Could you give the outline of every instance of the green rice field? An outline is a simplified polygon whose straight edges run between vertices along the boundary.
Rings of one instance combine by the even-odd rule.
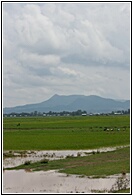
[[[106,147],[126,145],[130,145],[130,115],[113,115],[111,116],[94,116],[60,117],[41,117],[9,118],[3,118],[3,150],[57,150],[78,149],[92,149],[102,147]]]

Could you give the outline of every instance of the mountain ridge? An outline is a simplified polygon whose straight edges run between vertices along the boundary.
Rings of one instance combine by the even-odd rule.
[[[75,111],[79,109],[84,110],[85,110],[89,113],[90,112],[109,112],[119,110],[126,110],[130,108],[130,100],[120,101],[109,98],[105,98],[95,95],[91,95],[87,96],[83,95],[60,95],[56,94],[52,96],[52,97],[45,101],[38,103],[22,105],[21,106],[9,107],[3,108],[3,113],[6,114],[12,113],[31,112],[37,111],[40,112],[47,112],[51,111],[55,112],[68,111]]]

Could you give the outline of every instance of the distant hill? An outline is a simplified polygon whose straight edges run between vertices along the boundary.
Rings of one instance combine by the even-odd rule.
[[[121,110],[126,110],[130,108],[130,100],[120,101],[112,99],[107,98],[103,98],[99,96],[93,95],[88,96],[80,95],[71,95],[67,96],[63,95],[57,95],[58,94],[55,95],[49,99],[40,103],[33,104],[29,104],[21,106],[12,107],[4,108],[3,111],[4,114],[15,113],[27,112],[28,113],[36,111],[41,112],[47,112],[52,111],[52,112],[71,111],[69,112],[80,110],[84,110],[88,112],[89,113],[94,113],[109,112]]]

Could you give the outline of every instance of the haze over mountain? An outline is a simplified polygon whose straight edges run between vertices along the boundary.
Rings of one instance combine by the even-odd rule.
[[[88,113],[101,112],[110,112],[120,110],[126,110],[130,108],[130,100],[120,101],[112,99],[100,97],[101,96],[92,95],[88,96],[80,95],[68,95],[70,96],[62,95],[58,95],[56,94],[49,99],[40,103],[33,104],[29,104],[21,106],[12,107],[4,108],[3,111],[4,114],[14,113],[29,112],[27,113],[36,111],[41,112],[47,112],[51,111],[53,112],[70,111],[70,112],[78,110],[84,110],[88,112]]]

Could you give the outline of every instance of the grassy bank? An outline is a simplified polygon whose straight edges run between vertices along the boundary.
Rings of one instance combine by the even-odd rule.
[[[115,146],[126,145],[130,143],[130,120],[129,116],[88,116],[84,117],[80,116],[81,117],[57,117],[19,118],[4,118],[3,123],[3,146],[4,150],[45,150],[78,149],[92,149],[102,147]],[[108,127],[110,131],[104,131],[104,127]],[[20,126],[17,125],[20,123]],[[118,128],[120,129],[118,132]]]
[[[111,175],[121,173],[129,173],[130,171],[130,151],[129,147],[125,147],[127,148],[117,149],[116,151],[100,153],[94,153],[91,155],[84,157],[67,157],[66,159],[50,161],[44,159],[38,162],[33,163],[27,162],[23,165],[13,168],[11,169],[32,169],[33,171],[44,170],[44,171],[53,169],[57,169],[61,172],[69,174],[75,174],[85,176],[83,175],[87,176],[102,177],[107,175]]]

